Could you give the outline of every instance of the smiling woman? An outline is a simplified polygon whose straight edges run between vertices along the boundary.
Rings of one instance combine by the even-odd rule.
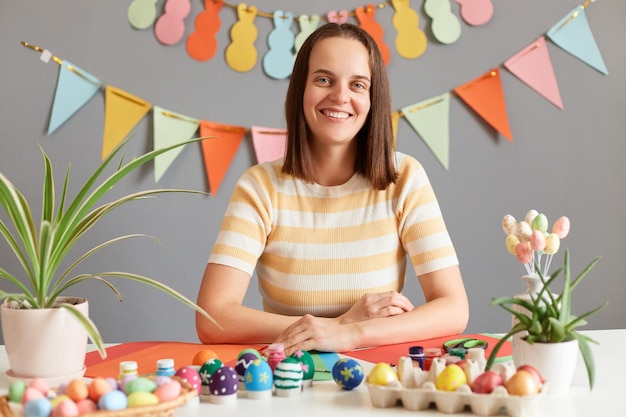
[[[361,29],[351,24],[327,24],[315,31],[302,46],[297,57],[285,103],[288,137],[285,158],[251,167],[240,179],[233,193],[199,291],[198,303],[223,324],[224,332],[199,316],[196,322],[199,338],[206,343],[283,343],[287,355],[298,349],[307,350],[346,351],[354,348],[424,339],[462,332],[468,321],[468,303],[455,252],[434,193],[423,167],[413,158],[394,151],[388,81],[381,55],[373,39]],[[407,258],[419,280],[426,302],[416,307],[402,292]],[[244,307],[242,303],[255,268],[263,301],[264,312]]]

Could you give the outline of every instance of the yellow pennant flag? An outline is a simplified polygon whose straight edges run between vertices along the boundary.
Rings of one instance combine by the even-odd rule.
[[[151,109],[152,105],[148,102],[120,89],[110,86],[106,86],[105,93],[105,117],[102,152],[102,160],[126,137],[135,126],[147,113]]]

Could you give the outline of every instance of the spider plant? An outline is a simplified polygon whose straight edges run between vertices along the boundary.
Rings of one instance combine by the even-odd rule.
[[[536,295],[530,294],[531,300],[529,301],[512,297],[505,297],[494,299],[491,304],[498,305],[513,315],[518,321],[505,336],[501,338],[495,346],[488,359],[486,369],[490,369],[494,362],[500,348],[510,337],[518,333],[525,332],[528,334],[523,338],[528,344],[539,343],[556,343],[574,340],[578,340],[578,346],[586,368],[589,383],[592,390],[594,384],[595,370],[594,362],[589,343],[598,343],[591,338],[578,332],[577,328],[587,324],[586,318],[598,312],[607,306],[606,302],[599,306],[578,316],[572,314],[572,292],[581,281],[601,258],[595,257],[574,280],[571,276],[569,250],[565,250],[564,266],[553,273],[547,280],[537,266],[536,269],[543,284],[542,288]],[[551,287],[562,271],[564,276],[562,293],[557,295],[551,291]],[[518,305],[527,311],[520,312],[513,309],[513,305]]]
[[[0,203],[9,220],[12,230],[0,218],[0,232],[17,258],[23,270],[21,278],[0,268],[0,278],[10,282],[20,290],[12,293],[0,291],[0,300],[7,299],[13,300],[25,309],[62,308],[70,312],[83,326],[102,357],[106,357],[103,340],[94,323],[69,303],[61,303],[58,299],[72,287],[84,281],[92,280],[100,282],[112,290],[121,302],[123,297],[109,279],[115,277],[134,281],[148,285],[169,295],[195,310],[217,324],[209,314],[189,299],[172,288],[148,277],[126,272],[108,272],[72,274],[76,267],[93,254],[110,245],[128,239],[148,235],[132,234],[117,237],[97,245],[76,258],[66,269],[61,270],[61,266],[79,239],[106,215],[127,202],[153,197],[158,194],[176,192],[207,194],[199,191],[178,189],[154,189],[135,192],[96,207],[97,203],[121,180],[141,166],[158,156],[173,149],[206,138],[196,138],[146,153],[125,164],[122,153],[116,171],[99,183],[102,174],[131,137],[127,137],[101,163],[82,186],[74,199],[70,201],[67,194],[70,175],[70,166],[66,171],[59,204],[55,211],[55,186],[51,161],[41,146],[44,164],[44,171],[41,219],[37,230],[30,205],[22,193],[0,171]]]

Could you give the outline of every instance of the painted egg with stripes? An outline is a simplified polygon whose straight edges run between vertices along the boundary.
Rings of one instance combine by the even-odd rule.
[[[351,390],[359,386],[363,380],[364,376],[364,372],[362,367],[356,360],[349,358],[342,358],[337,361],[333,367],[332,374],[334,380],[343,390]]]
[[[273,372],[274,380],[274,384],[277,396],[289,396],[298,394],[302,391],[303,381],[303,372],[301,364],[298,360],[292,357],[288,357],[277,364],[277,365]]]

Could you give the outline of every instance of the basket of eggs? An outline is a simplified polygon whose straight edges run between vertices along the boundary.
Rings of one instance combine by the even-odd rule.
[[[198,389],[185,380],[176,376],[168,377],[150,375],[148,376],[139,376],[131,380],[120,382],[113,378],[74,379],[54,390],[50,389],[44,379],[34,378],[28,382],[14,381],[9,387],[8,394],[0,398],[0,415],[8,417],[45,417],[68,416],[95,417],[171,417],[176,409],[198,395]]]

